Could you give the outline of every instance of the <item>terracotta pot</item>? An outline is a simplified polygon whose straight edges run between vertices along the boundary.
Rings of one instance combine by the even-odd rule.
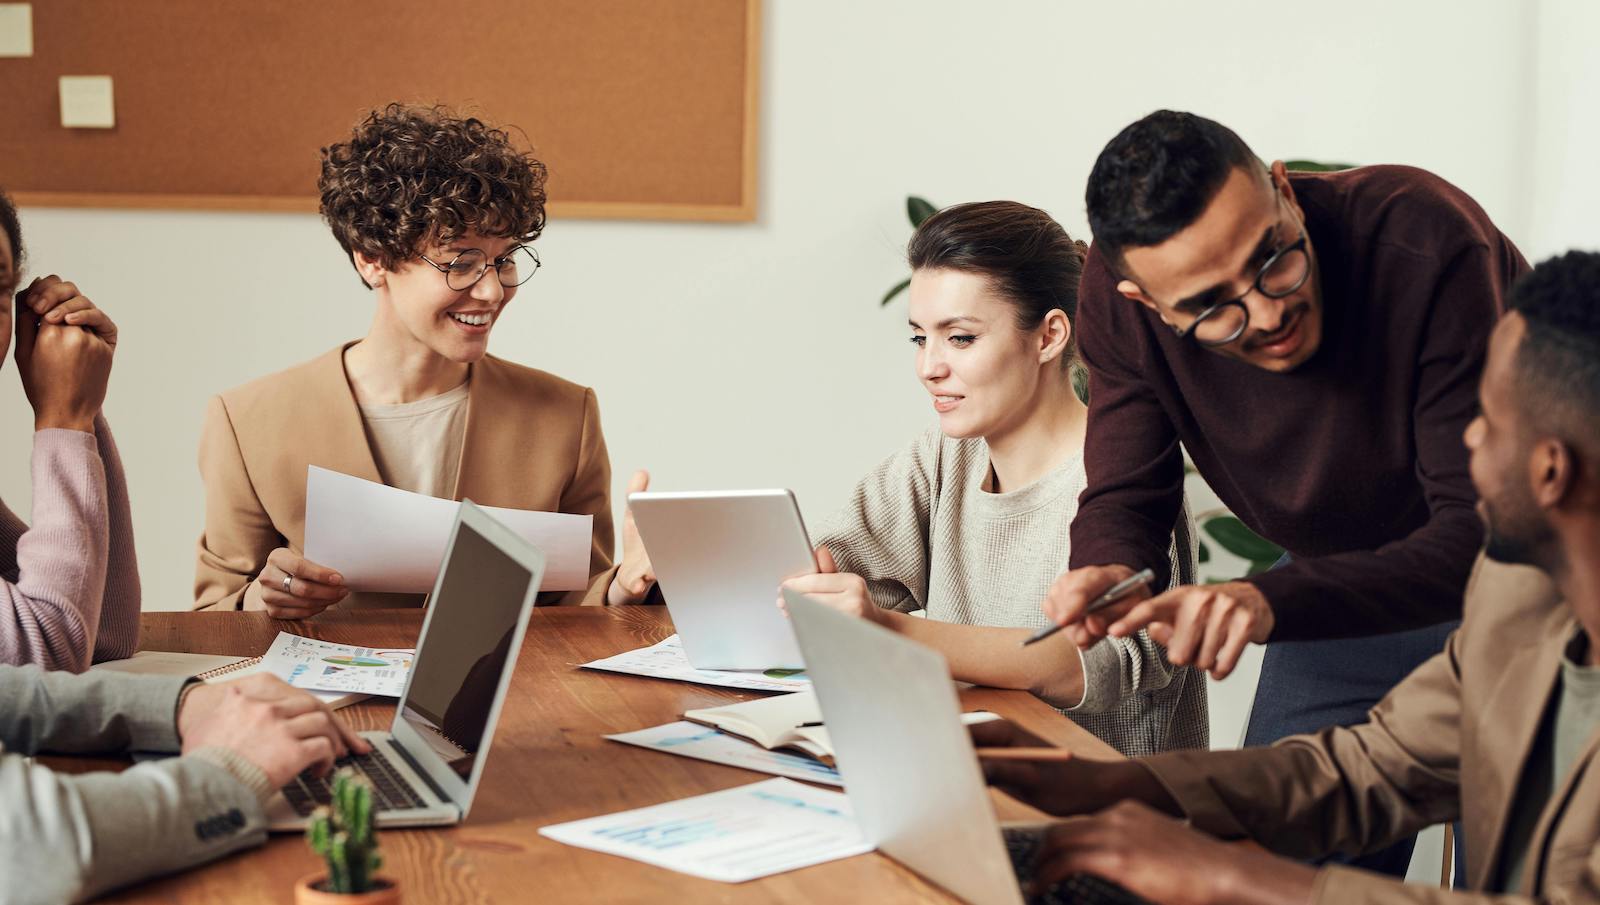
[[[395,881],[381,876],[374,878],[380,887],[367,893],[347,895],[324,891],[317,886],[327,879],[324,874],[313,874],[300,879],[295,886],[295,905],[399,905],[401,898],[400,888]]]

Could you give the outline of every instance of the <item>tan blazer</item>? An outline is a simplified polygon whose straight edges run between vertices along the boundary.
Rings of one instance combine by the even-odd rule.
[[[1461,818],[1469,887],[1484,890],[1502,859],[1512,800],[1559,676],[1560,658],[1578,626],[1546,575],[1538,570],[1479,559],[1467,590],[1463,625],[1450,638],[1443,653],[1425,663],[1376,705],[1367,724],[1287,739],[1263,750],[1158,755],[1146,761],[1200,829],[1225,837],[1247,836],[1280,853],[1298,857],[1375,850],[1433,824]],[[1332,904],[1491,901],[1600,902],[1600,768],[1591,773],[1600,743],[1599,731],[1592,734],[1567,777],[1559,777],[1531,842],[1519,897],[1461,896],[1340,866],[1322,870],[1314,901]]]
[[[343,369],[343,346],[310,361],[226,392],[209,401],[198,461],[206,491],[205,530],[199,539],[194,608],[237,609],[257,606],[258,595],[244,594],[276,547],[303,550],[307,467],[315,465],[374,481],[381,481],[358,406]],[[594,515],[589,591],[540,594],[539,604],[602,603],[612,575],[613,519],[609,498],[610,468],[593,391],[548,374],[488,356],[472,366],[464,442],[453,497],[493,506]]]

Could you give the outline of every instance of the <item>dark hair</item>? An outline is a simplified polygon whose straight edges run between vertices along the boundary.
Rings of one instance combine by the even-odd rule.
[[[370,113],[353,131],[349,141],[323,148],[320,179],[321,213],[346,253],[361,252],[391,271],[433,242],[448,243],[471,229],[488,236],[532,242],[545,227],[546,165],[514,147],[507,133],[472,117],[462,117],[443,107],[413,107],[394,103]]]
[[[1087,246],[1070,238],[1065,229],[1045,211],[1012,201],[991,201],[955,205],[936,212],[919,226],[909,242],[907,257],[912,270],[947,269],[982,275],[989,278],[996,290],[1014,306],[1018,326],[1026,331],[1037,327],[1051,310],[1060,309],[1070,318],[1076,317],[1078,284],[1082,273]]]
[[[14,203],[4,190],[0,188],[0,229],[8,238],[12,251],[12,268],[14,274],[20,274],[23,270],[25,255],[18,213]]]
[[[1517,383],[1535,421],[1562,434],[1565,440],[1600,454],[1600,442],[1595,441],[1596,425],[1600,420],[1600,252],[1571,251],[1543,262],[1513,284],[1509,297],[1509,309],[1519,312],[1526,322],[1526,331],[1516,357]]]
[[[1187,113],[1160,109],[1126,127],[1105,146],[1093,166],[1086,188],[1087,214],[1093,238],[1109,262],[1122,271],[1124,249],[1158,245],[1196,221],[1235,168],[1262,167],[1261,163],[1237,134],[1213,120]]]

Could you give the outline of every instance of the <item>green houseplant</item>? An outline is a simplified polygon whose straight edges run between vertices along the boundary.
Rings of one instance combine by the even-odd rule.
[[[333,778],[331,803],[320,807],[313,813],[306,834],[309,847],[326,861],[327,873],[304,877],[296,887],[296,905],[399,905],[401,892],[394,882],[375,875],[382,862],[375,826],[371,784],[364,778],[346,767],[338,771]]]

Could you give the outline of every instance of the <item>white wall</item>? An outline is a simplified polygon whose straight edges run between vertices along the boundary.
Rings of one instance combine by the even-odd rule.
[[[1523,250],[1532,262],[1574,247],[1600,251],[1600,170],[1595,152],[1600,148],[1600,121],[1595,100],[1600,96],[1600,53],[1595,52],[1595,38],[1600,35],[1600,5],[1588,0],[1542,0],[1533,15],[1537,51],[1533,71],[1535,87],[1526,105],[1532,121],[1528,130],[1526,158],[1532,163],[1526,199],[1530,220]]]
[[[880,311],[876,298],[903,274],[903,196],[918,192],[939,203],[1011,196],[1051,209],[1076,236],[1085,234],[1081,188],[1097,150],[1124,124],[1157,107],[1191,109],[1230,123],[1262,156],[1420,164],[1462,185],[1534,256],[1577,243],[1599,245],[1594,216],[1600,191],[1593,165],[1600,130],[1591,108],[1599,63],[1587,52],[1598,14],[1586,0],[1345,2],[1337,10],[1255,2],[1005,3],[776,0],[765,7],[759,223],[741,225],[555,221],[539,244],[545,265],[494,335],[493,352],[597,387],[620,490],[632,468],[650,466],[660,488],[790,485],[812,520],[829,511],[863,471],[929,422],[927,401],[913,379],[902,302]],[[314,355],[364,331],[371,304],[320,221],[305,215],[24,210],[24,225],[36,272],[59,272],[76,281],[123,326],[107,413],[119,435],[131,480],[147,608],[186,608],[203,498],[193,459],[206,396]],[[26,512],[30,415],[11,368],[0,379],[1,498]],[[1214,695],[1215,739],[1236,743],[1255,676],[1245,669]],[[539,123],[520,123],[537,140]]]
[[[1052,209],[1074,234],[1084,234],[1081,187],[1096,151],[1123,124],[1160,105],[1204,111],[1232,125],[1263,155],[1409,162],[1433,168],[1471,190],[1514,236],[1525,230],[1516,132],[1504,124],[1524,102],[1527,15],[1500,2],[1353,3],[1341,15],[1293,14],[1259,3],[1055,4],[784,2],[767,4],[762,102],[761,219],[748,225],[555,221],[539,244],[545,266],[495,333],[493,351],[597,387],[620,488],[631,468],[649,466],[661,487],[789,485],[813,518],[831,510],[854,479],[926,424],[930,411],[911,374],[902,303],[880,310],[875,301],[902,273],[903,195],[920,192],[939,203],[1011,196]],[[186,607],[202,499],[193,457],[207,395],[312,356],[364,330],[371,303],[314,215],[29,210],[23,220],[35,271],[66,274],[117,318],[124,329],[107,410],[124,448],[132,483],[148,608]],[[0,496],[21,510],[28,501],[26,404],[14,377],[0,378],[0,449],[15,466],[0,473]],[[1449,33],[1418,41],[1448,15]]]

